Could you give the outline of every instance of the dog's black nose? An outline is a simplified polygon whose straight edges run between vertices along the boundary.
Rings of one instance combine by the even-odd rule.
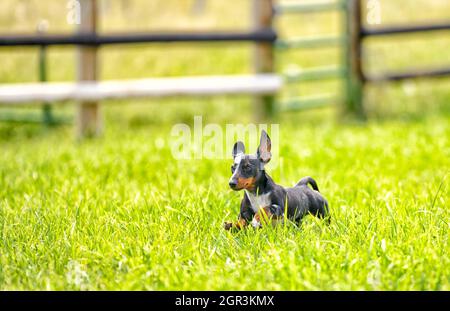
[[[230,182],[229,180],[229,185],[232,189],[236,188],[237,184],[237,182],[233,180],[231,180]]]

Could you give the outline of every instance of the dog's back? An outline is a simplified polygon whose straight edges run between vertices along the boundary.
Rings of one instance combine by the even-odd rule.
[[[328,217],[328,202],[320,193],[317,184],[313,178],[309,177],[305,177],[297,183],[294,187],[286,189],[287,195],[288,214],[291,219],[298,222],[308,213],[310,213],[320,218]],[[313,188],[308,187],[309,183]]]

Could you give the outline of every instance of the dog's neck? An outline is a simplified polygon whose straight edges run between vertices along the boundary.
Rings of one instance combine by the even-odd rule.
[[[273,189],[273,185],[274,183],[270,176],[264,171],[266,170],[261,170],[261,175],[256,182],[255,185],[254,189],[250,190],[246,190],[247,192],[257,196],[265,194],[269,192]]]
[[[273,185],[273,180],[266,174],[264,170],[262,170],[261,175],[255,184],[255,188],[251,190],[245,190],[245,195],[248,199],[251,207],[254,213],[258,213],[259,209],[263,207],[266,207],[271,205],[270,197],[270,193],[273,188],[272,183]]]

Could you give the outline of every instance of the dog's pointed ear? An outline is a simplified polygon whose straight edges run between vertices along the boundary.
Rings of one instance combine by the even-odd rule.
[[[239,154],[245,154],[245,148],[244,144],[240,141],[239,141],[234,144],[234,145],[232,153],[233,158],[234,158]]]
[[[271,158],[271,142],[270,138],[265,130],[262,130],[261,134],[260,143],[260,144],[257,151],[257,155],[260,160],[265,164],[269,162]]]

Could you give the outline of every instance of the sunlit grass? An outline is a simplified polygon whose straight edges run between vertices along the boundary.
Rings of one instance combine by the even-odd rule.
[[[104,138],[77,144],[71,138],[71,132],[64,129],[38,133],[27,139],[3,141],[0,176],[1,263],[0,282],[2,289],[424,289],[449,289],[448,233],[449,214],[448,209],[449,127],[443,118],[432,118],[417,122],[373,124],[364,127],[335,125],[314,126],[307,122],[302,125],[281,124],[279,154],[273,155],[281,164],[269,172],[280,184],[291,185],[306,175],[314,176],[331,205],[332,221],[330,227],[309,216],[301,229],[291,224],[277,228],[251,229],[232,235],[221,228],[223,222],[237,217],[241,193],[232,192],[227,188],[230,160],[205,160],[177,161],[172,158],[170,148],[170,126],[154,124],[123,131],[121,127],[109,126]],[[162,147],[154,141],[161,137],[167,143]]]

